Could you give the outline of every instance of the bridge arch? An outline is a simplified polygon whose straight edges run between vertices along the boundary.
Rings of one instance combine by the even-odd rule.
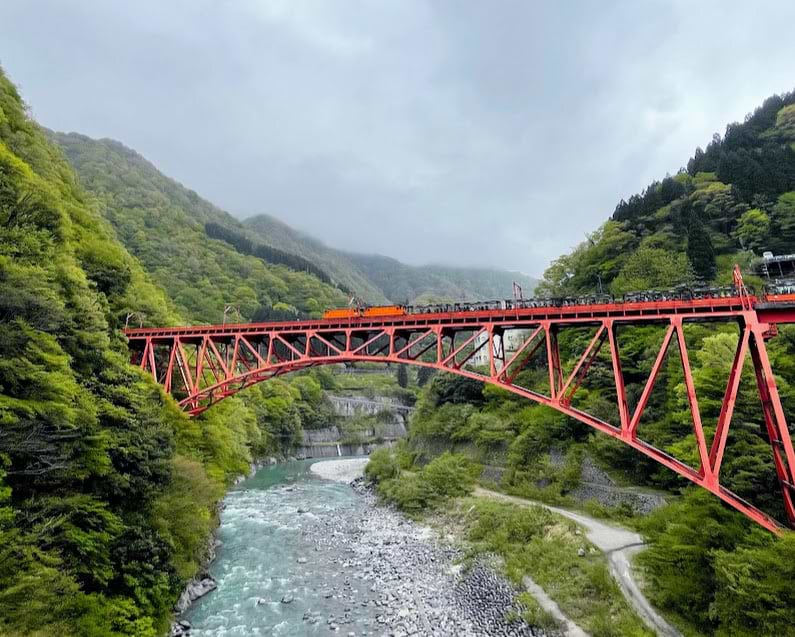
[[[775,331],[750,307],[684,307],[646,313],[625,307],[615,312],[549,311],[528,316],[489,312],[466,315],[387,317],[377,321],[319,321],[184,328],[147,328],[127,330],[134,361],[177,399],[184,410],[193,415],[250,386],[288,373],[320,365],[358,362],[404,364],[427,367],[481,381],[553,409],[618,440],[710,492],[764,527],[777,532],[781,524],[722,485],[720,471],[743,366],[750,354],[765,425],[784,500],[788,524],[795,527],[795,454],[764,341]],[[699,457],[698,467],[690,466],[638,437],[638,427],[660,371],[674,341],[679,354]],[[728,321],[739,326],[739,336],[714,436],[708,445],[690,365],[684,327],[687,322]],[[664,337],[636,404],[629,407],[616,328],[630,325],[659,325]],[[601,350],[610,357],[618,424],[613,424],[575,407],[571,402]],[[571,370],[562,369],[558,339],[568,329],[588,329],[592,337]],[[533,360],[541,360],[548,371],[548,389],[543,393],[516,384],[516,376]],[[511,335],[520,334],[507,352],[506,343]]]

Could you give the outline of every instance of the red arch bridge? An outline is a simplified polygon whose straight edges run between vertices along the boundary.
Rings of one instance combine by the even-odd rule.
[[[492,384],[558,411],[616,439],[711,492],[769,530],[781,529],[778,522],[721,485],[720,471],[744,362],[751,357],[765,430],[782,491],[788,526],[795,527],[795,454],[765,343],[777,334],[776,324],[795,322],[795,303],[768,301],[744,294],[718,298],[535,307],[503,304],[510,309],[475,310],[281,322],[127,329],[133,362],[152,375],[190,415],[198,414],[217,402],[249,386],[283,374],[313,366],[349,362],[374,362],[426,366]],[[672,342],[677,344],[698,452],[698,466],[690,466],[643,440],[638,431],[641,420]],[[739,327],[737,344],[712,442],[707,443],[688,354],[684,327],[691,323],[729,322]],[[619,345],[622,328],[659,325],[663,340],[635,401],[630,406]],[[573,400],[600,352],[612,373],[617,414],[612,423],[578,408]],[[558,341],[563,332],[590,328],[590,341],[571,370],[562,368]],[[548,370],[548,385],[543,392],[529,389],[514,382],[518,374],[531,360],[542,361]]]

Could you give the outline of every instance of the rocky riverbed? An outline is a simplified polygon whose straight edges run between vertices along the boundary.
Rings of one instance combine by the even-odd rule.
[[[219,534],[223,541],[217,561],[210,568],[219,588],[201,599],[180,619],[192,623],[192,629],[184,632],[194,637],[238,635],[322,635],[326,634],[395,636],[544,636],[544,632],[516,619],[521,613],[513,586],[484,562],[464,569],[460,550],[439,540],[434,532],[411,521],[392,508],[377,505],[375,497],[360,478],[350,486],[313,476],[305,463],[301,471],[263,489],[248,488],[245,482],[228,496]],[[340,463],[325,470],[329,477],[350,477]],[[268,478],[282,468],[265,468],[251,482]]]
[[[340,585],[329,587],[325,593],[354,603],[362,589],[366,591],[368,599],[357,604],[376,611],[375,621],[359,622],[359,611],[352,606],[341,616],[325,619],[329,627],[353,634],[391,635],[401,637],[411,635],[458,636],[530,636],[543,634],[517,618],[522,610],[515,601],[516,591],[510,583],[483,563],[463,570],[459,549],[439,543],[432,531],[414,523],[392,508],[377,506],[374,494],[362,479],[356,479],[351,487],[366,503],[358,516],[343,520],[319,519],[303,531],[321,552],[330,545],[346,548],[347,557],[339,564],[345,576]],[[307,621],[320,620],[308,612]]]

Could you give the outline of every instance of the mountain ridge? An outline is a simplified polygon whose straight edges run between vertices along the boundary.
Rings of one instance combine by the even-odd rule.
[[[220,305],[246,305],[245,318],[281,315],[286,305],[302,313],[316,313],[331,304],[342,304],[353,295],[371,304],[474,300],[509,296],[513,280],[518,280],[528,294],[537,281],[521,273],[493,268],[469,268],[437,265],[411,266],[389,256],[361,254],[339,250],[271,215],[256,215],[242,220],[203,198],[195,191],[163,173],[141,153],[112,138],[95,139],[77,132],[65,133],[45,130],[49,138],[59,146],[86,188],[106,204],[105,213],[129,250],[155,269],[162,268],[164,246],[155,251],[145,245],[143,233],[160,234],[159,241],[179,235],[183,241],[168,243],[171,249],[185,249],[185,241],[204,260],[226,261],[239,270],[253,258],[259,258],[268,268],[285,266],[293,271],[317,277],[321,282],[338,288],[338,292],[309,295],[318,302],[305,305],[294,295],[264,293],[268,286],[254,286],[256,301],[248,293],[242,297],[232,292],[231,297],[207,306],[206,299],[188,299],[190,285],[178,290],[172,277],[162,277],[160,282],[187,316],[200,315],[201,320],[210,321],[209,310],[216,316]],[[251,249],[251,242],[268,247],[264,256]],[[199,283],[184,272],[176,279],[184,283]],[[218,295],[208,288],[204,292],[211,297]],[[239,254],[233,255],[223,246],[229,246]],[[295,280],[298,275],[281,275]]]
[[[300,255],[314,261],[365,300],[372,301],[368,296],[374,291],[384,300],[396,303],[410,302],[415,303],[442,301],[471,301],[508,297],[511,293],[514,280],[521,285],[525,294],[529,294],[538,282],[535,278],[523,273],[495,268],[451,266],[438,264],[410,265],[388,255],[359,253],[330,247],[315,237],[296,229],[274,215],[260,214],[244,218],[243,223],[262,240],[284,249],[287,244]],[[353,276],[343,281],[339,279],[341,268]],[[355,284],[365,279],[363,288]]]

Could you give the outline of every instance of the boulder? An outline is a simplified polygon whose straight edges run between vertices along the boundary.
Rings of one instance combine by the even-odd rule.
[[[178,612],[184,612],[193,602],[209,593],[217,588],[217,584],[214,579],[208,576],[201,579],[192,581],[186,588],[181,595],[175,607]]]

